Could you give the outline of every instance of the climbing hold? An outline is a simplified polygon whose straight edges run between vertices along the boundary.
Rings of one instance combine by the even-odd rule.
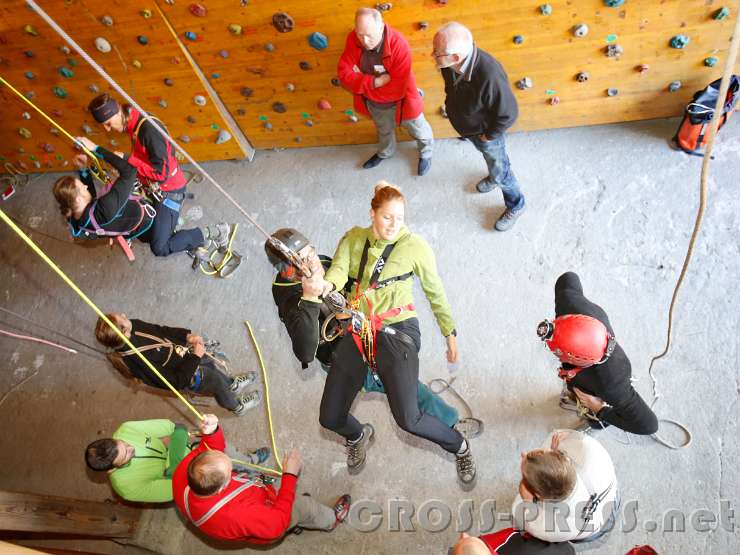
[[[448,114],[446,110],[446,106],[444,105],[442,105],[439,110],[440,116],[443,118],[448,119]]]
[[[312,68],[311,64],[307,61],[301,61],[299,64],[300,69],[306,71],[311,70]]]
[[[294,139],[294,140],[296,143],[300,143],[302,141],[301,137],[297,136]]]
[[[679,80],[675,80],[670,83],[668,87],[669,92],[675,92],[679,90],[682,86],[682,82]]]
[[[140,11],[140,14],[143,18],[148,19],[152,17],[152,11],[149,9],[144,9]]]
[[[272,22],[274,26],[279,32],[284,33],[292,31],[294,27],[294,21],[292,17],[288,14],[284,12],[278,12],[273,15]]]
[[[77,65],[77,61],[72,58],[68,58],[67,63],[72,67],[76,67]]]
[[[219,56],[225,59],[226,59],[229,57],[229,53],[227,50],[223,49],[219,51]]]
[[[22,114],[22,118],[26,120],[30,120],[31,118],[31,116],[29,112],[23,112]]]
[[[24,55],[28,58],[34,58],[35,56],[34,52],[29,50],[25,51],[24,50]]]
[[[286,105],[280,102],[274,102],[272,105],[273,112],[274,111],[278,113],[285,113],[287,110]]]
[[[193,3],[188,7],[191,14],[197,17],[205,17],[207,14],[207,10],[205,6],[201,4],[197,3]]]
[[[158,102],[158,105],[162,108],[166,108],[168,107],[168,103],[164,99],[160,99]]]
[[[425,21],[420,21],[422,22],[418,22],[418,26],[419,30],[425,30],[429,27],[429,23]]]
[[[358,116],[354,115],[356,114],[351,114],[347,116],[350,122],[357,123],[359,120]]]
[[[328,46],[328,38],[323,34],[319,32],[313,32],[308,38],[308,42],[310,46],[317,50],[325,50]]]
[[[295,86],[294,84],[289,82],[290,83],[287,83],[285,87],[287,91],[292,92],[295,90]]]
[[[579,72],[576,76],[576,81],[581,83],[584,82],[588,81],[588,80],[590,76],[588,72],[582,71],[583,72]]]
[[[36,160],[34,160],[33,165],[36,169],[40,169],[41,168],[41,164],[40,161]]]
[[[217,79],[220,78],[220,74],[218,73],[212,73],[211,76],[213,79]]]
[[[104,25],[109,27],[113,25],[114,23],[112,17],[108,15],[105,15],[100,18],[100,22]]]
[[[91,134],[93,130],[92,129],[89,125],[85,124],[82,124],[80,128],[85,135],[87,135]]]
[[[165,85],[170,87],[174,85],[174,83],[172,79],[170,78],[166,78],[165,77],[164,82]]]
[[[269,43],[265,43],[264,48],[265,51],[269,52],[273,52],[275,49],[274,45],[273,44],[268,42]]]
[[[604,5],[608,7],[614,8],[622,6],[624,4],[625,0],[604,0]]]
[[[311,119],[306,119],[304,122],[306,126],[311,127],[315,124],[314,123]]]
[[[230,24],[228,27],[229,32],[234,36],[238,36],[242,34],[242,26],[238,24]]]
[[[342,86],[340,80],[336,77],[335,77],[331,79],[331,84],[336,87]]]
[[[66,90],[61,87],[56,86],[52,89],[54,94],[54,95],[61,99],[67,98],[67,94]]]
[[[552,96],[549,100],[550,105],[552,105],[554,106],[559,104],[560,102],[560,98],[557,96]]]
[[[30,100],[34,98],[35,98],[36,94],[34,91],[29,91],[25,93],[24,92],[24,96],[28,99]]]
[[[195,41],[197,40],[197,36],[195,32],[190,31],[186,31],[184,34],[185,38],[191,41]]]
[[[56,151],[55,150],[54,146],[49,143],[40,143],[39,146],[44,152],[49,153],[53,153]]]
[[[637,71],[644,75],[645,74],[649,71],[649,65],[647,64],[641,64],[636,67],[636,69]]]
[[[135,59],[132,62],[132,66],[136,68],[136,69],[140,69],[142,68],[142,64],[139,60]]]
[[[188,115],[186,119],[188,123],[193,124],[195,124],[197,121],[195,117],[191,115]]]
[[[188,135],[182,135],[178,137],[178,140],[185,144],[189,143],[191,139],[190,138]]]
[[[718,58],[713,56],[711,56],[704,59],[704,65],[708,67],[714,67],[718,62]]]
[[[515,35],[513,38],[513,43],[518,45],[523,43],[524,41],[524,36],[522,35]]]
[[[252,96],[254,92],[252,88],[248,87],[244,87],[240,89],[240,94],[245,97],[248,98]]]
[[[391,10],[393,6],[393,4],[389,2],[384,2],[386,3],[379,3],[375,5],[375,7],[378,11],[382,12]]]
[[[96,49],[102,53],[109,53],[112,49],[110,44],[105,38],[101,37],[97,37],[94,42],[95,42]]]
[[[148,43],[149,42],[147,37],[143,35],[139,35],[137,38],[137,41],[142,45],[147,45]]]
[[[65,55],[69,55],[71,52],[70,48],[68,46],[64,45],[61,45],[63,46],[59,47],[60,52]]]
[[[174,57],[170,59],[172,60],[170,60],[173,65],[179,65],[180,63],[180,58],[177,56]]]
[[[74,73],[69,69],[65,67],[62,67],[58,69],[59,73],[59,74],[66,78],[70,78],[74,76]]]
[[[328,99],[321,99],[317,104],[318,108],[322,110],[329,110],[332,108],[331,104]]]
[[[118,146],[118,141],[115,139],[110,139],[109,144],[114,147]]]
[[[606,41],[608,43],[612,43],[618,40],[618,35],[616,34],[609,34],[608,36],[607,34]]]
[[[572,30],[573,35],[578,38],[582,38],[586,36],[589,32],[589,28],[587,24],[582,23],[574,26]]]
[[[713,19],[720,21],[720,20],[724,20],[728,18],[730,14],[730,10],[726,7],[723,7],[715,11],[713,15]]]
[[[624,49],[620,45],[616,44],[610,44],[605,47],[605,52],[607,57],[613,58],[617,58],[624,53]]]
[[[26,33],[32,36],[39,36],[39,34],[37,30],[34,26],[29,24],[30,25],[25,25],[23,29],[25,33]]]
[[[238,108],[237,111],[237,115],[240,116],[245,116],[246,114],[246,110],[242,108]]]
[[[23,127],[22,127],[18,129],[18,134],[27,139],[31,138],[32,136],[31,132],[27,129]]]
[[[231,140],[232,136],[229,132],[222,128],[219,132],[215,141],[215,144],[222,144]]]
[[[608,97],[613,97],[618,95],[618,89],[616,88],[610,88],[606,90]]]
[[[263,127],[267,130],[272,130],[273,126],[272,125],[269,121],[265,121],[263,124]]]
[[[266,74],[266,69],[257,67],[249,67],[248,66],[247,71],[256,75],[263,76]]]
[[[549,4],[542,4],[544,5],[540,5],[539,9],[541,14],[547,16],[548,16],[552,14],[553,10],[552,6]]]
[[[28,71],[24,74],[27,79],[32,80],[35,78],[35,74],[33,72],[29,71]]]
[[[516,82],[516,86],[521,90],[524,90],[529,89],[533,87],[533,82],[531,78],[529,77],[525,77]]]
[[[88,87],[88,89],[91,93],[95,94],[99,92],[99,90],[98,86],[94,84],[90,84]]]
[[[686,35],[676,35],[670,39],[669,44],[671,48],[678,49],[682,49],[686,47],[690,41],[690,37]]]
[[[196,105],[201,106],[205,106],[207,101],[206,100],[205,96],[201,95],[196,95],[193,97],[193,101]]]

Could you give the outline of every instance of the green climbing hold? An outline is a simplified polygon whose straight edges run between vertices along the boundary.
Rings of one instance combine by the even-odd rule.
[[[213,123],[211,125],[211,129],[214,130],[219,130],[219,126],[217,124]]]
[[[306,113],[307,112],[302,112],[301,115],[302,118],[307,119],[311,117],[310,114]]]
[[[70,78],[74,76],[74,75],[73,71],[65,67],[60,67],[59,70],[60,75],[61,75],[66,78]]]
[[[61,87],[56,86],[52,88],[54,95],[61,99],[65,99],[67,97],[67,93],[66,90]]]
[[[63,158],[61,154],[58,154],[55,156],[56,160],[60,161],[64,159]]]
[[[718,58],[713,56],[711,56],[704,59],[704,65],[708,67],[714,67],[718,62]]]
[[[719,9],[713,14],[713,19],[720,21],[720,20],[724,20],[728,18],[730,14],[730,10],[726,7],[723,7]]]
[[[269,117],[262,115],[258,117],[260,118],[259,119],[263,121],[267,121]]]
[[[554,90],[549,89],[547,90],[546,90],[545,94],[549,96],[552,95],[553,95],[557,92]]]
[[[353,113],[354,113],[352,109],[348,109],[344,111],[344,114],[349,115],[353,115]]]
[[[71,67],[76,67],[77,65],[77,64],[76,60],[72,59],[73,58],[69,58],[68,57],[67,62]]]
[[[611,34],[606,37],[606,41],[607,43],[611,43],[615,42],[618,38],[619,37],[615,34]]]
[[[37,158],[33,155],[29,155],[29,159],[33,161],[37,160]]]

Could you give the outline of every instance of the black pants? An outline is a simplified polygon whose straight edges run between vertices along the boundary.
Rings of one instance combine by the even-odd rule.
[[[152,226],[148,232],[142,235],[141,240],[148,243],[152,252],[155,256],[167,256],[173,253],[191,250],[204,244],[204,236],[200,229],[196,228],[174,232],[177,225],[180,209],[174,210],[177,205],[182,206],[182,200],[172,201],[174,200],[155,202],[156,215]],[[186,187],[177,190],[168,192],[184,198]]]
[[[214,396],[219,406],[228,410],[232,411],[236,409],[239,403],[237,397],[230,389],[233,379],[218,368],[217,364],[207,356],[204,356],[197,371],[201,374],[201,382],[198,389],[190,389],[197,393],[210,395]]]
[[[395,336],[380,332],[377,335],[377,348],[376,361],[377,371],[385,387],[390,408],[396,422],[403,430],[436,443],[449,452],[458,453],[463,441],[463,435],[433,416],[419,411],[417,385],[419,371],[418,353],[415,346],[406,343]],[[349,412],[352,403],[363,384],[368,369],[351,335],[344,335],[334,353],[334,359],[326,380],[320,408],[320,424],[351,441],[361,436],[362,426]]]

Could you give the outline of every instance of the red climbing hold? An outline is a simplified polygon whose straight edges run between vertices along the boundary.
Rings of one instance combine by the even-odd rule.
[[[324,110],[330,110],[332,107],[330,102],[326,99],[321,99],[317,104],[319,109]]]
[[[195,16],[200,17],[205,17],[207,13],[206,7],[201,4],[197,3],[192,3],[189,7],[190,12]]]

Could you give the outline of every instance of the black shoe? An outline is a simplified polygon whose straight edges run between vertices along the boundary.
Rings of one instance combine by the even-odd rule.
[[[379,165],[384,159],[380,157],[376,154],[375,154],[362,165],[363,169],[370,169],[375,167]]]
[[[418,176],[422,176],[429,172],[430,168],[431,168],[432,162],[431,158],[420,158],[418,164]]]

